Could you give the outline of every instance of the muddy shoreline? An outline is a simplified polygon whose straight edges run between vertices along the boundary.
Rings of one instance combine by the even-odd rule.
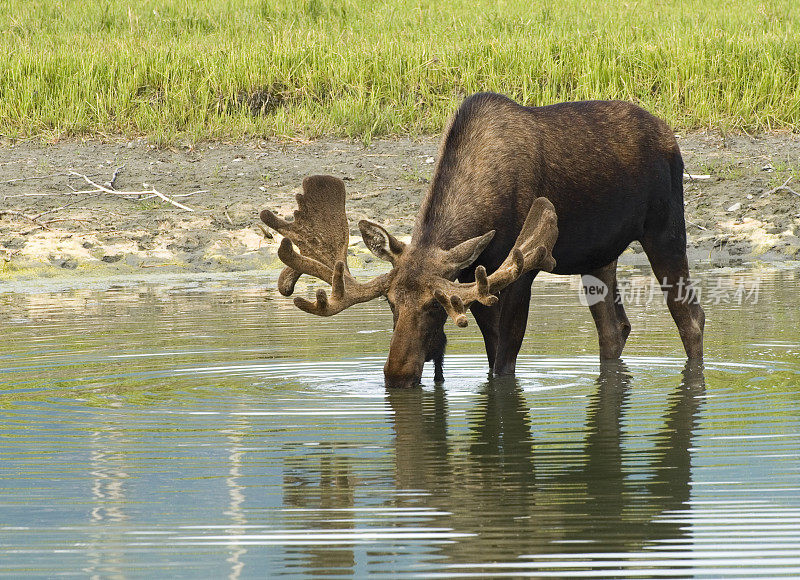
[[[365,147],[362,143],[327,138],[309,143],[251,141],[239,143],[206,143],[192,147],[156,148],[143,141],[118,140],[78,142],[0,144],[0,280],[58,276],[67,273],[96,276],[160,272],[229,272],[277,268],[277,236],[267,240],[259,226],[258,211],[266,206],[282,215],[291,214],[303,177],[323,172],[345,179],[348,191],[348,210],[355,267],[372,262],[354,226],[362,216],[379,221],[402,237],[410,234],[418,204],[425,191],[435,163],[438,137],[380,139]],[[757,262],[794,262],[800,258],[800,194],[800,139],[797,135],[723,136],[717,133],[697,133],[679,137],[688,175],[684,189],[691,260],[723,266]],[[623,255],[622,263],[644,263],[642,250],[635,245]],[[190,212],[151,194],[137,194],[154,189]],[[104,193],[92,184],[114,191]]]

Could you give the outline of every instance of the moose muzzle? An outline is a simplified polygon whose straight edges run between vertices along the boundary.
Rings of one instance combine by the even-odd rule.
[[[412,388],[420,385],[425,359],[425,351],[420,330],[417,326],[419,321],[413,315],[399,316],[394,329],[387,360],[384,367],[385,386],[393,388]]]

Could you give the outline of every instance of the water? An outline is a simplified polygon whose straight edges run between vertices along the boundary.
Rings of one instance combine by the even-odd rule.
[[[705,368],[686,367],[676,331],[661,300],[627,307],[634,328],[622,363],[599,365],[592,317],[577,301],[577,280],[538,280],[531,321],[516,379],[488,380],[478,329],[449,327],[444,387],[432,386],[432,369],[426,369],[422,390],[385,391],[381,371],[391,332],[391,315],[382,301],[356,307],[328,320],[306,316],[256,278],[148,282],[120,281],[74,289],[49,282],[30,287],[0,286],[0,386],[0,573],[7,576],[176,577],[252,578],[339,575],[362,577],[772,578],[800,576],[800,321],[797,271],[702,272],[705,286],[758,285],[758,296],[708,303]],[[632,268],[620,275],[627,284],[647,279],[646,271]]]

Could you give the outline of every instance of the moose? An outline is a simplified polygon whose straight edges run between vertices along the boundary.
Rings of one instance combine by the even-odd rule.
[[[705,316],[689,280],[683,200],[683,162],[675,136],[666,123],[632,103],[620,101],[585,101],[528,108],[495,93],[479,93],[465,99],[445,128],[431,182],[418,213],[410,242],[404,243],[374,221],[362,220],[358,224],[364,243],[375,256],[392,264],[391,271],[361,283],[350,274],[346,259],[349,238],[344,182],[332,176],[306,177],[291,223],[264,209],[260,215],[263,222],[284,236],[277,254],[286,267],[278,278],[279,293],[290,297],[300,276],[306,273],[331,285],[331,295],[318,288],[314,302],[296,296],[294,305],[311,314],[330,317],[355,304],[386,296],[393,314],[394,330],[384,371],[386,387],[419,386],[425,361],[434,361],[434,381],[443,381],[444,326],[449,316],[459,328],[468,325],[466,312],[469,308],[483,336],[490,371],[494,376],[513,375],[527,325],[532,282],[540,270],[566,275],[593,275],[609,290],[590,309],[598,333],[600,359],[619,359],[631,329],[616,283],[617,259],[633,240],[640,242],[660,283],[688,359],[701,359]]]

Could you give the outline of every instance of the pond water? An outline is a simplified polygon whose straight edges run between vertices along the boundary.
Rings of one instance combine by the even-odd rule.
[[[730,578],[800,576],[800,271],[771,269],[701,271],[707,319],[705,366],[686,366],[677,332],[661,300],[632,299],[627,309],[634,328],[622,363],[600,365],[591,315],[577,299],[578,280],[550,277],[537,281],[530,325],[515,379],[489,380],[480,336],[473,321],[465,330],[449,324],[444,386],[434,386],[429,367],[421,389],[388,392],[382,385],[382,368],[391,333],[391,314],[383,301],[358,306],[328,320],[301,313],[274,290],[274,280],[251,277],[108,282],[96,287],[46,282],[26,286],[0,282],[0,547],[0,574],[9,576],[174,577],[238,578],[327,575],[405,577]],[[633,287],[650,279],[645,269],[629,268],[620,273],[621,283]]]

